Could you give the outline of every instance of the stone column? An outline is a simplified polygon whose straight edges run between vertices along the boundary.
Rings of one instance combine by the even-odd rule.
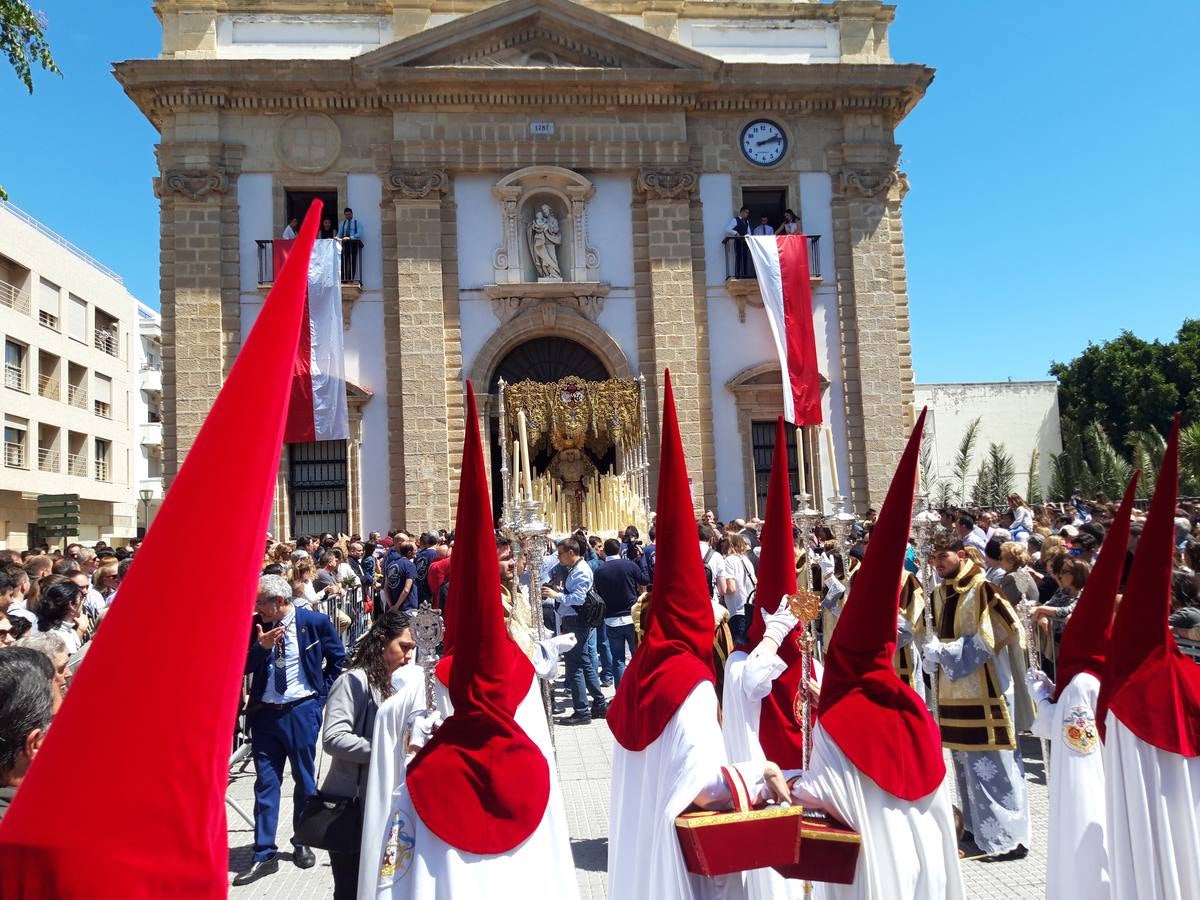
[[[710,387],[701,380],[699,358],[708,354],[707,342],[699,336],[694,289],[690,198],[698,183],[697,174],[688,168],[670,168],[640,170],[636,188],[644,197],[653,369],[654,387],[647,389],[652,433],[657,433],[662,413],[658,400],[664,385],[664,370],[671,369],[680,427],[689,474],[693,481],[693,505],[705,502],[704,436],[707,429],[702,420],[703,395]],[[655,440],[652,453],[653,493],[657,490],[657,455],[659,441]]]
[[[390,169],[384,181],[392,196],[384,201],[384,282],[392,526],[413,531],[451,525],[449,451],[443,299],[443,197],[449,185],[445,170]]]
[[[164,487],[169,486],[213,404],[223,381],[226,345],[224,329],[229,323],[228,302],[222,291],[229,281],[223,270],[233,266],[236,285],[236,259],[226,264],[223,258],[222,218],[227,194],[232,194],[241,150],[216,143],[163,145],[159,151],[161,176],[155,180],[155,190],[161,204],[160,274],[163,350],[163,423]]]
[[[895,169],[900,148],[891,143],[843,145],[828,152],[834,186],[833,207],[838,293],[850,459],[850,495],[859,514],[882,501],[913,420],[911,407],[913,383],[900,204],[908,185],[904,175]]]

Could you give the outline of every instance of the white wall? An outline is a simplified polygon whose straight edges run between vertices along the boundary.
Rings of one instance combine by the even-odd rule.
[[[462,290],[477,289],[486,284],[494,283],[493,253],[503,245],[501,205],[491,192],[499,176],[455,175],[453,187],[455,204],[457,209],[457,245],[459,249],[459,285]]]
[[[967,488],[968,493],[975,480],[975,474],[993,442],[1003,445],[1012,456],[1016,472],[1015,489],[1024,496],[1027,490],[1030,458],[1033,450],[1038,448],[1040,481],[1043,493],[1049,488],[1051,467],[1050,456],[1062,450],[1056,382],[1052,381],[1011,382],[916,385],[914,395],[917,407],[928,405],[926,440],[932,439],[936,478],[950,479],[954,458],[968,426],[976,417],[981,420]]]
[[[272,175],[268,173],[242,173],[237,179],[237,197],[239,213],[239,238],[240,272],[239,285],[243,295],[250,294],[257,298],[258,270],[257,241],[278,238],[274,232],[273,217]]]
[[[736,202],[733,195],[732,176],[725,174],[702,174],[699,183],[700,197],[704,213],[703,222],[706,274],[706,281],[709,286],[723,285],[726,277],[726,248],[722,243],[728,222],[738,214],[733,207]]]
[[[595,194],[588,204],[585,225],[588,242],[599,253],[601,281],[607,282],[615,288],[632,288],[634,284],[634,269],[632,235],[632,181],[628,176],[612,175],[588,176],[596,188]]]
[[[218,57],[226,59],[347,59],[391,42],[394,33],[390,17],[350,15],[303,15],[260,14],[256,15],[223,15],[217,17],[216,49]]]
[[[749,63],[759,62],[781,64],[820,62],[837,62],[840,57],[840,38],[837,24],[825,22],[732,19],[728,20],[683,18],[678,21],[678,39],[681,44],[726,62]]]

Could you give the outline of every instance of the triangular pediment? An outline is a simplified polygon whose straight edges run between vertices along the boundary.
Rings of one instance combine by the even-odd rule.
[[[368,69],[427,67],[572,68],[631,69],[716,69],[720,61],[568,0],[509,0],[407,37],[358,57],[358,63]]]

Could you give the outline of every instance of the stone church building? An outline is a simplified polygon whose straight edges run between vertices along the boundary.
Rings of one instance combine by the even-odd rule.
[[[753,514],[761,506],[782,393],[774,346],[754,277],[739,278],[727,227],[742,205],[774,227],[792,209],[809,239],[815,328],[829,440],[813,427],[803,436],[819,507],[834,494],[834,475],[858,512],[882,498],[914,411],[901,210],[907,186],[893,132],[933,80],[931,68],[892,62],[887,35],[896,7],[871,0],[602,0],[583,4],[546,0],[156,0],[164,37],[160,58],[117,63],[116,78],[162,135],[158,144],[165,466],[167,480],[177,470],[257,314],[272,280],[270,242],[317,197],[336,223],[349,206],[361,229],[361,250],[342,280],[350,440],[284,447],[273,531],[415,529],[451,521],[462,431],[463,380],[470,377],[485,398],[482,422],[496,456],[496,385],[505,381],[646,377],[652,473],[663,371],[672,370],[697,506],[727,517]],[[554,219],[559,278],[544,278],[531,250],[531,227],[542,213]]]

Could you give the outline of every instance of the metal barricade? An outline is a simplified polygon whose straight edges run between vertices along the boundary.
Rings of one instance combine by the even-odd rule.
[[[369,627],[370,623],[364,591],[361,585],[345,590],[344,594],[326,596],[323,601],[326,613],[334,625],[348,651],[359,640]]]

